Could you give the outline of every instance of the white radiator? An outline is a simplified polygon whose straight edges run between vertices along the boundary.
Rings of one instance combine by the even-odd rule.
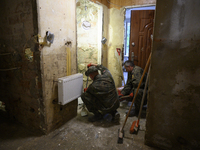
[[[78,98],[82,94],[83,88],[82,90],[83,86],[83,74],[79,73],[76,74],[60,78],[58,78],[58,100],[59,104],[64,105]]]

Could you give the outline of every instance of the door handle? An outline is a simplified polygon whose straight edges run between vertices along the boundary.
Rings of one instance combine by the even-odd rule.
[[[135,45],[135,43],[133,41],[132,44],[133,48]]]

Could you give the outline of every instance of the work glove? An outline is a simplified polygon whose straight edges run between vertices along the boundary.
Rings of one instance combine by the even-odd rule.
[[[129,96],[132,97],[133,97],[133,93],[130,93]]]
[[[118,95],[122,94],[121,93],[121,90],[119,89],[117,89]]]
[[[86,92],[87,88],[84,88],[84,92]]]
[[[91,64],[93,63],[91,63],[87,65],[87,69],[88,68],[92,66]]]

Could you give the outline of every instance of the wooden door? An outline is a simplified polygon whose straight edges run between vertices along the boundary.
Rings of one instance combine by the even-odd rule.
[[[132,10],[131,13],[131,26],[130,33],[129,60],[135,61],[134,62],[134,64],[144,69],[150,53],[151,52],[151,48],[153,35],[153,26],[154,14],[154,10]]]

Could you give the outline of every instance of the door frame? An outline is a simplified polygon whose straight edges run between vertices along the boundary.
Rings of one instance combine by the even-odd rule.
[[[130,25],[131,19],[131,10],[155,10],[156,6],[157,5],[138,5],[134,6],[129,6],[124,8],[126,9],[125,12],[124,27],[124,54],[125,54],[127,54],[128,52],[128,60],[129,58],[129,44],[128,46],[127,43],[130,44],[129,43],[129,41],[127,42],[127,35],[128,35],[127,32],[128,26],[128,22]],[[127,55],[126,56],[124,55],[123,57],[123,59],[124,57],[123,62],[126,61],[127,57],[126,59]],[[130,41],[130,36],[129,38]],[[128,34],[130,35],[130,33]]]

